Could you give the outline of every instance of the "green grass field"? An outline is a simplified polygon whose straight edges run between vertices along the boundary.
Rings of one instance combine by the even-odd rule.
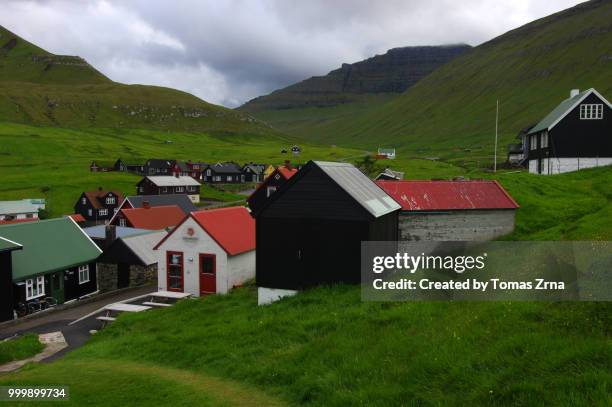
[[[44,345],[39,342],[37,334],[30,333],[23,336],[10,340],[0,342],[0,365],[16,360],[21,360],[35,355],[43,350]]]
[[[359,287],[338,286],[310,290],[270,306],[257,307],[254,286],[235,290],[232,294],[185,301],[172,308],[135,315],[123,315],[106,329],[95,335],[86,346],[49,365],[33,366],[21,372],[0,378],[0,384],[40,385],[52,383],[70,386],[74,404],[111,405],[118,402],[134,405],[145,402],[185,405],[194,401],[194,387],[182,377],[192,377],[203,387],[212,379],[231,383],[237,393],[253,387],[266,396],[292,405],[332,406],[365,405],[377,406],[410,405],[610,405],[612,373],[611,310],[609,304],[587,303],[481,303],[459,302],[373,303],[361,301]],[[213,397],[227,388],[214,386],[199,397]]]

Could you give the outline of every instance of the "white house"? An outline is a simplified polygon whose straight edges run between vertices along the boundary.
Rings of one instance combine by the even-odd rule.
[[[158,288],[164,290],[190,293],[195,296],[217,293],[225,294],[233,287],[255,277],[255,221],[245,207],[226,208],[193,212],[181,223],[174,228],[155,248],[158,260]]]
[[[37,219],[39,210],[41,209],[45,209],[45,199],[21,199],[23,200],[11,201],[0,201],[0,221],[7,221],[31,219]]]
[[[395,159],[396,157],[396,153],[394,148],[378,148],[378,156],[383,156],[387,158],[388,159]]]

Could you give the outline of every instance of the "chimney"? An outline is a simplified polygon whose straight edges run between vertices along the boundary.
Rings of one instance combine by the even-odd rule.
[[[142,204],[142,208],[146,209],[150,209],[150,202],[148,201],[143,201]]]
[[[285,160],[284,165],[287,169],[291,170],[292,166],[291,168],[291,164],[290,160]]]
[[[576,96],[580,93],[580,90],[578,89],[572,89],[570,92],[570,98],[572,98]]]
[[[108,248],[116,239],[116,229],[115,225],[106,225],[105,230],[105,239],[104,244],[105,248]]]
[[[176,178],[179,178],[180,175],[179,172],[176,172],[175,175]]]

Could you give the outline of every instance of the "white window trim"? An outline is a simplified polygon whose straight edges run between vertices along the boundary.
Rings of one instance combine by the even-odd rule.
[[[39,276],[35,278],[37,279],[35,284],[34,279],[30,279],[26,280],[26,301],[27,301],[44,296],[45,294],[44,276]],[[36,288],[36,294],[34,294],[34,288]],[[29,292],[33,293],[30,296]]]
[[[107,216],[108,214],[108,209],[104,208],[98,210],[100,211],[98,212],[99,216]]]
[[[86,265],[82,265],[78,267],[78,276],[79,284],[84,284],[90,281],[89,265],[87,263]],[[86,278],[85,280],[85,276],[86,274]]]
[[[603,119],[603,104],[580,104],[580,120],[598,120]]]
[[[266,189],[267,198],[268,198],[274,193],[277,191],[277,187],[275,186],[268,186]]]
[[[178,194],[180,191],[180,193],[184,192],[184,187],[181,186],[177,186],[175,189],[175,190]]]
[[[110,204],[115,204],[115,198],[113,197],[107,197],[106,200],[106,204],[112,205]]]

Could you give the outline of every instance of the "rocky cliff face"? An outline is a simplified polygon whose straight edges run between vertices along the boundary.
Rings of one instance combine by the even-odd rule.
[[[241,109],[254,111],[270,109],[283,109],[307,107],[312,106],[323,107],[352,102],[359,99],[361,94],[402,93],[432,71],[461,54],[471,49],[469,45],[451,45],[447,46],[427,46],[395,48],[382,55],[377,55],[371,58],[352,64],[344,64],[338,69],[332,71],[325,76],[313,77],[270,94],[252,100],[245,104]]]

